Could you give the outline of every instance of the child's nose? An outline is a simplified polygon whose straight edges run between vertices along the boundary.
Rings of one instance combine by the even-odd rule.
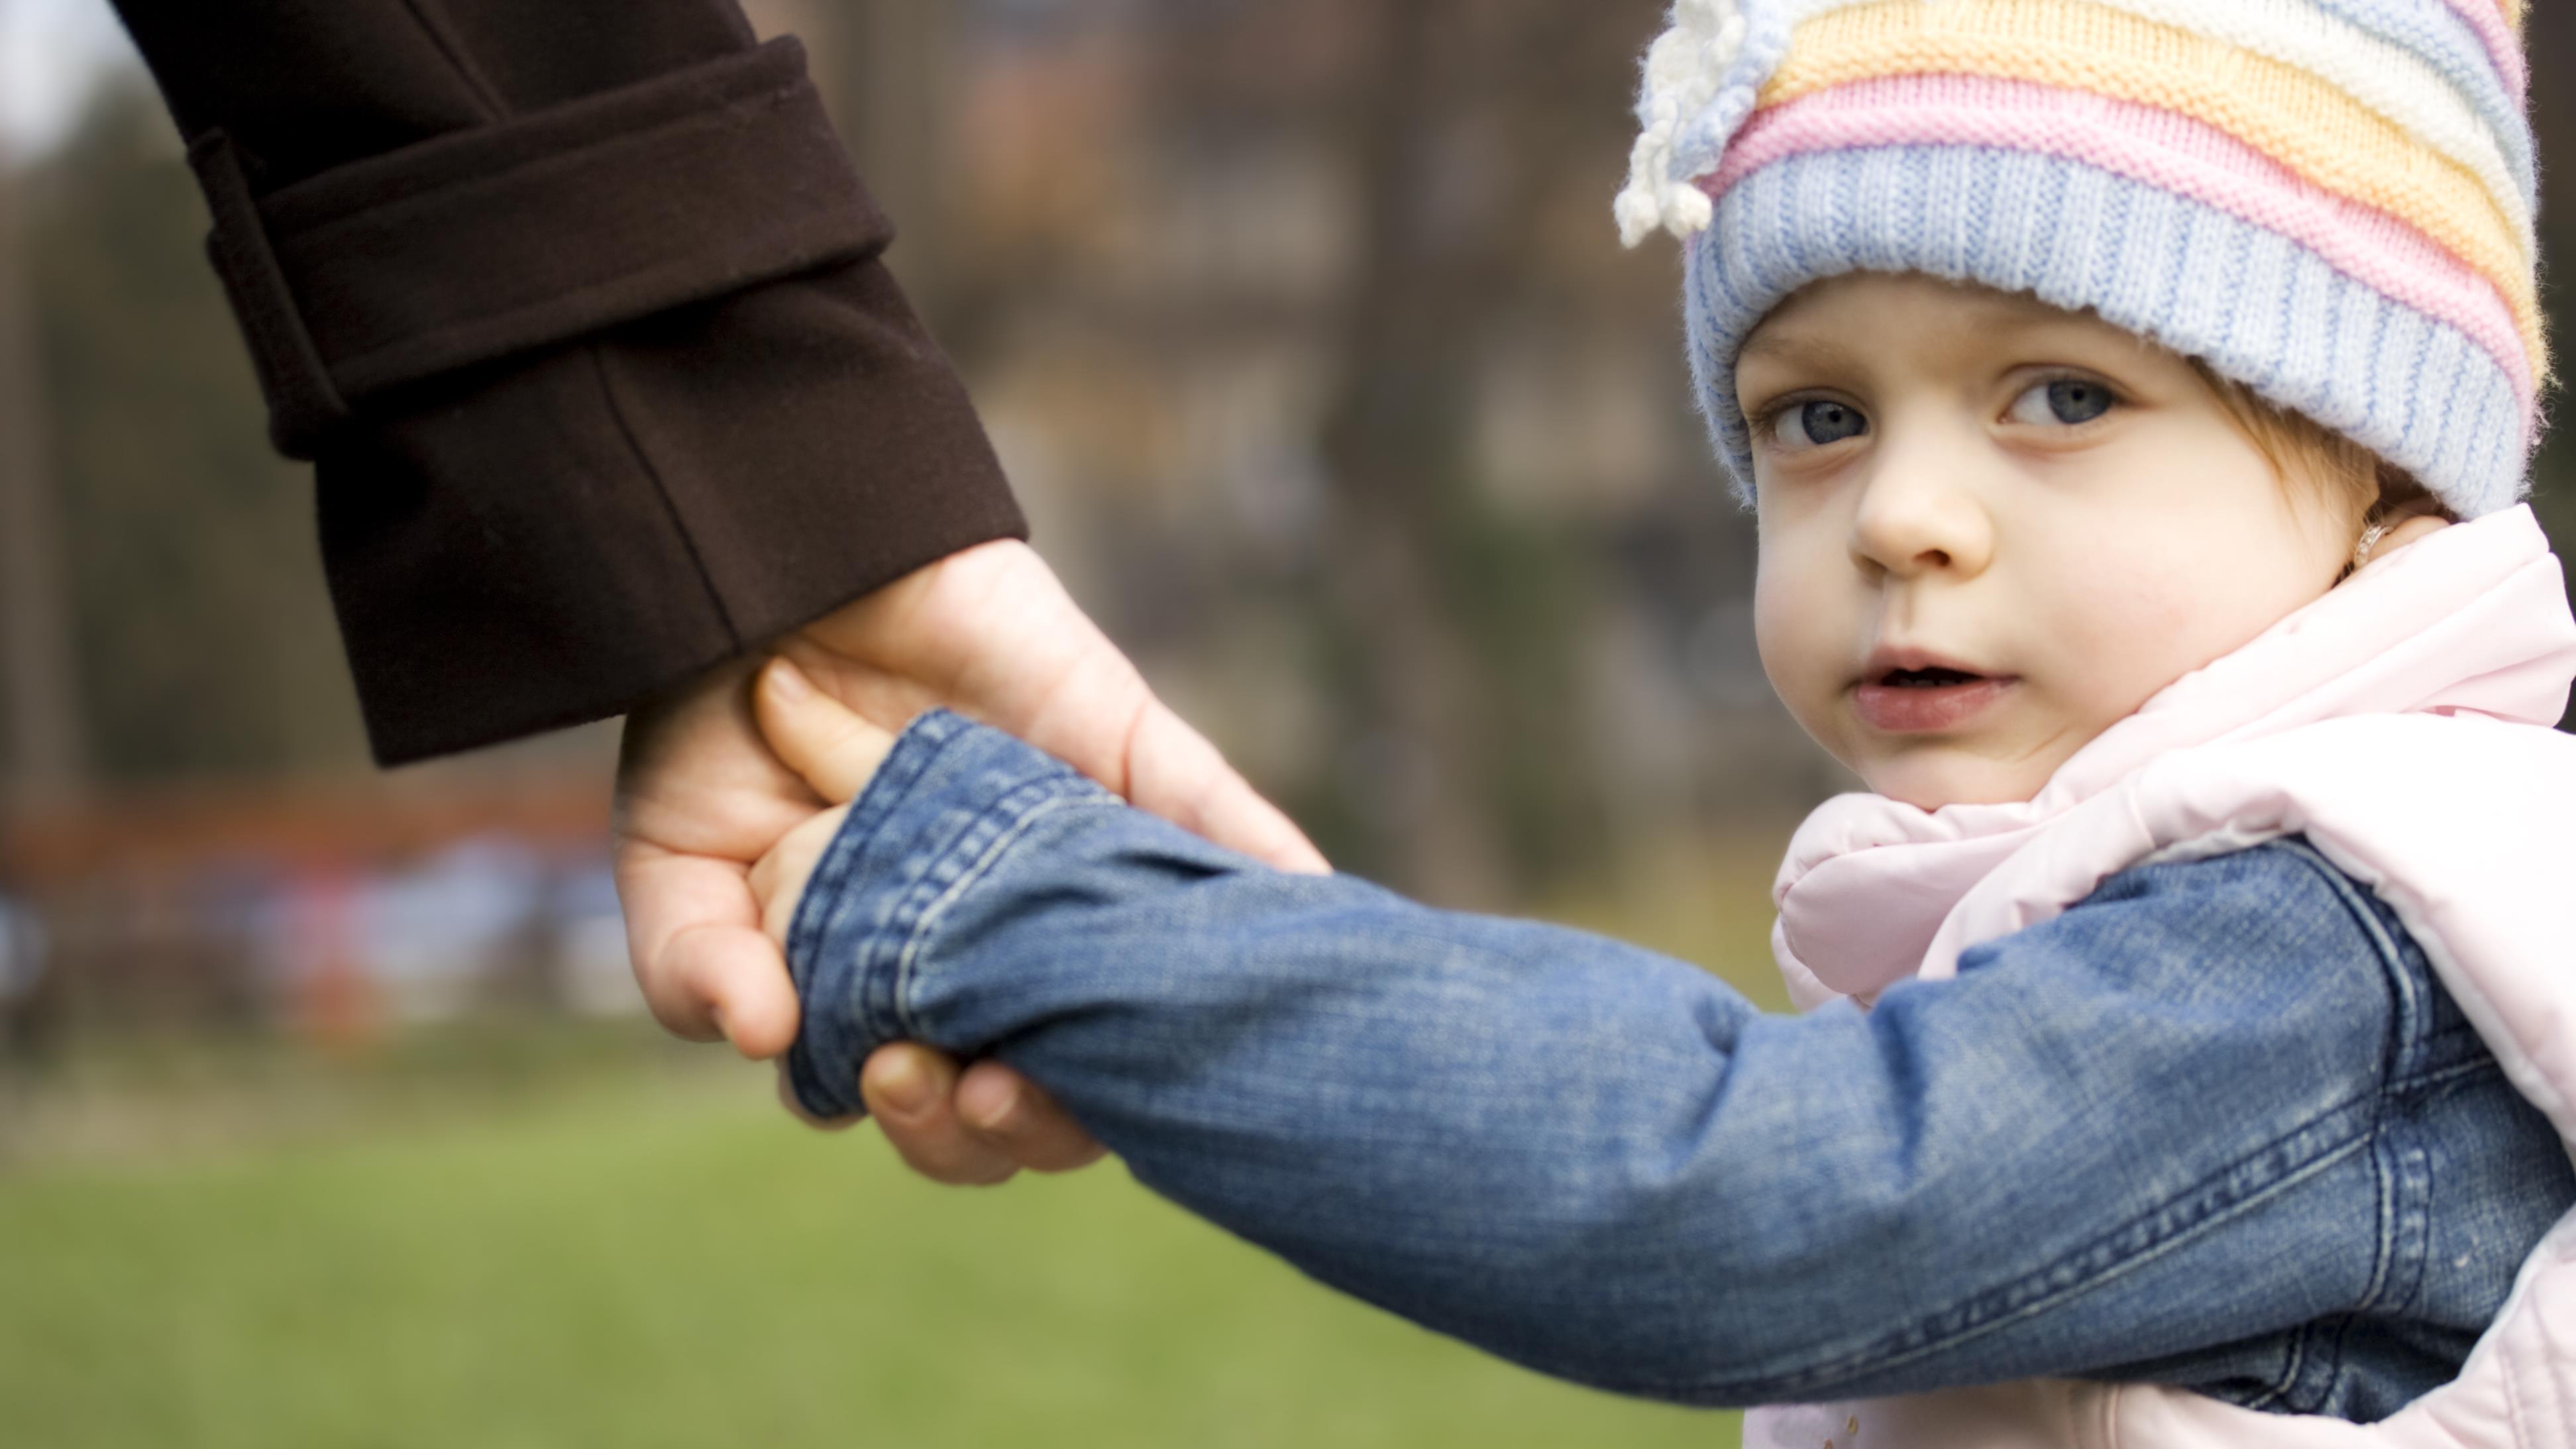
[[[1981,574],[1991,562],[1995,534],[1983,502],[1935,462],[1887,458],[1862,493],[1853,521],[1850,549],[1855,561],[1865,572],[1908,578],[1942,573],[1963,578]]]

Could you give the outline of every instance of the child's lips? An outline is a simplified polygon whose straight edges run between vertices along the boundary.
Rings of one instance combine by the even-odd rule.
[[[1996,705],[2019,681],[2011,677],[1977,676],[1961,682],[1926,686],[1865,681],[1854,688],[1854,707],[1862,722],[1873,729],[1892,734],[1934,733],[1958,728]]]

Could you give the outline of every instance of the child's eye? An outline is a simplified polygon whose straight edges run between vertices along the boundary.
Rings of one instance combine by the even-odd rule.
[[[1787,403],[1767,422],[1772,441],[1785,451],[1800,451],[1864,435],[1868,430],[1867,419],[1856,409],[1845,403],[1826,400]]]
[[[2117,398],[2107,386],[2090,378],[2064,377],[2037,384],[2018,395],[2007,414],[2015,422],[2041,426],[2076,426],[2102,417],[2115,405]]]

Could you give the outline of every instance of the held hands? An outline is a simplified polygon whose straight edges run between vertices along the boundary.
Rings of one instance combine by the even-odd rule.
[[[783,654],[762,667],[753,685],[753,712],[770,750],[830,806],[791,830],[753,866],[748,878],[765,934],[784,954],[793,920],[811,876],[858,798],[892,749],[896,735],[818,692],[810,677]],[[1072,1170],[1097,1160],[1102,1151],[1033,1084],[1014,1081],[1002,1110],[1016,1114],[1017,1140],[995,1143],[1011,1161],[996,1168],[1000,1177],[969,1170],[971,1163],[940,1161],[915,1167],[946,1182],[997,1182],[1015,1166],[1044,1171]],[[904,1063],[889,1050],[873,1055],[862,1073],[862,1093],[873,1113],[892,1087],[948,1085],[952,1095],[962,1095],[962,1079],[943,1083],[927,1074],[945,1063],[939,1054],[913,1048],[932,1061]],[[838,1129],[849,1122],[811,1118],[796,1099],[781,1061],[778,1098],[789,1111],[817,1126]],[[991,1135],[998,1124],[979,1120],[979,1107],[960,1106],[968,1121]],[[1000,1100],[1005,1086],[986,1085],[980,1094]]]
[[[789,832],[753,868],[748,881],[760,906],[764,933],[784,952],[790,925],[808,880],[857,799],[888,755],[896,736],[817,692],[810,678],[784,655],[763,666],[754,686],[754,711],[763,736],[775,753],[832,806]]]
[[[1081,613],[1034,550],[1005,540],[943,559],[810,625],[787,642],[816,685],[887,736],[921,710],[940,704],[1028,739],[1147,809],[1279,868],[1321,872],[1326,865],[1302,835],[1157,699],[1125,658]],[[762,742],[751,709],[752,662],[739,662],[629,718],[619,774],[615,864],[640,986],[662,1024],[689,1040],[730,1039],[746,1056],[764,1060],[783,1054],[797,1032],[797,1004],[779,945],[764,931],[751,868],[828,803]],[[870,1058],[861,1081],[866,1101],[890,1140],[916,1169],[943,1182],[998,1182],[1021,1166],[1060,1167],[1098,1154],[1086,1135],[1023,1079],[990,1061],[967,1069],[920,1045],[896,1044]]]

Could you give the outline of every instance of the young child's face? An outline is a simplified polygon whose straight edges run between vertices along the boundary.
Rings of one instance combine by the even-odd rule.
[[[2332,586],[2353,546],[2353,521],[2289,488],[2187,361],[2098,319],[1918,275],[1852,274],[1809,287],[1771,314],[1748,342],[1737,371],[1738,398],[1753,429],[1760,543],[1756,628],[1766,673],[1801,724],[1875,791],[1921,807],[2030,799],[2074,752],[2174,680],[2234,650]]]

